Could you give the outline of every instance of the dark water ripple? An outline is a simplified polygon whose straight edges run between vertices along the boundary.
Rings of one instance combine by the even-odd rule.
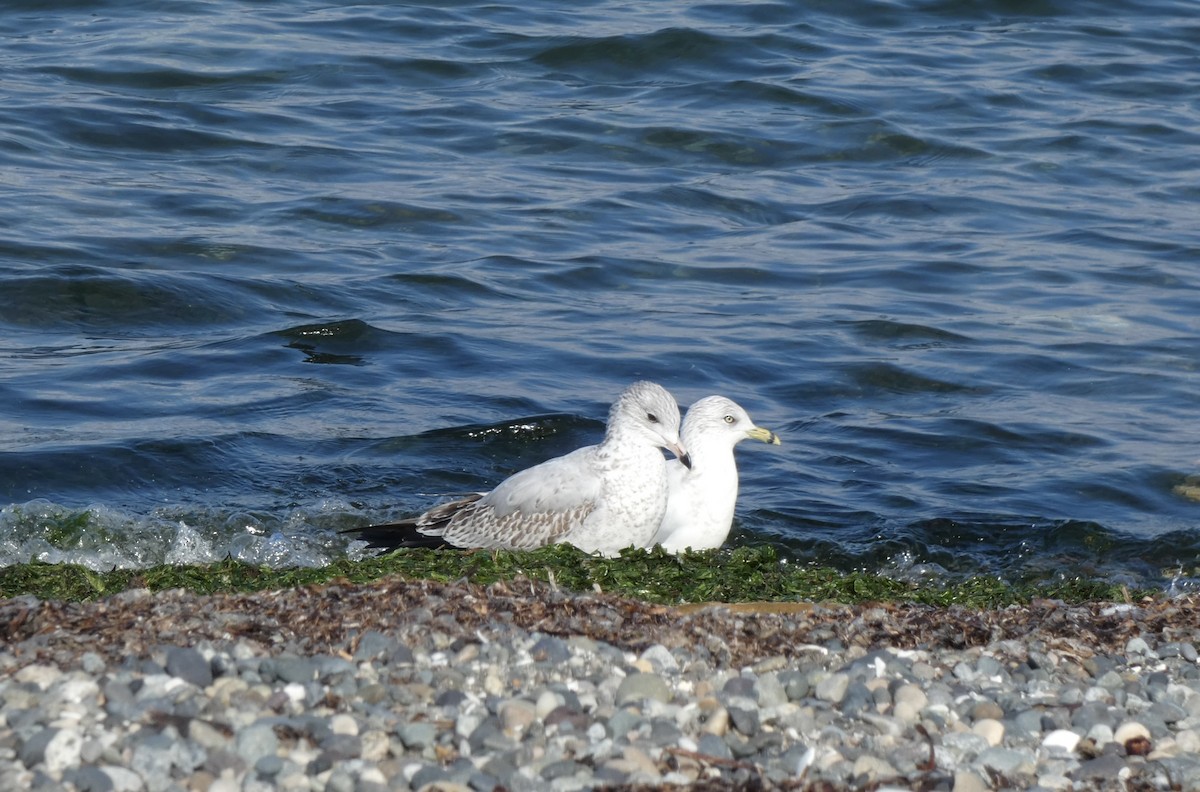
[[[1195,421],[1198,409],[1200,106],[1189,89],[1200,75],[1200,26],[1191,3],[865,2],[830,4],[582,4],[280,5],[214,0],[182,3],[9,3],[0,32],[0,564],[37,557],[107,566],[238,557],[265,563],[321,564],[348,551],[335,529],[408,513],[599,437],[608,400],[632,378],[653,377],[686,403],[714,391],[731,395],[784,437],[781,449],[742,448],[737,543],[775,542],[795,559],[911,576],[993,574],[1010,578],[1083,575],[1189,585],[1200,547]]]

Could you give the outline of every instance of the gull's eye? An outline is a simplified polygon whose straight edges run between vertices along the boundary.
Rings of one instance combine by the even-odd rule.
[[[725,415],[723,420],[727,425],[732,425],[736,422],[736,418],[732,415]]]
[[[651,413],[647,413],[647,419],[650,423],[655,424],[659,423],[659,419],[655,414]]]

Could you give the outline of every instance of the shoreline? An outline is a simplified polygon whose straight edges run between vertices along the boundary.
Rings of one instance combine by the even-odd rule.
[[[211,594],[133,589],[90,602],[52,602],[26,596],[0,601],[0,699],[31,688],[53,701],[58,684],[95,684],[95,700],[74,702],[83,715],[49,711],[33,725],[0,717],[0,779],[23,780],[36,770],[77,782],[82,767],[123,779],[148,732],[193,745],[198,723],[216,724],[202,763],[169,773],[171,785],[145,780],[130,789],[338,789],[336,763],[322,770],[319,735],[296,735],[297,724],[319,721],[383,741],[386,747],[353,750],[343,759],[357,790],[420,789],[411,782],[438,777],[444,789],[471,790],[471,774],[493,774],[506,789],[638,789],[673,783],[698,789],[866,789],[889,785],[960,790],[1004,788],[1156,789],[1163,780],[1200,790],[1200,606],[1190,598],[1075,604],[1045,599],[995,608],[899,603],[757,603],[670,606],[609,594],[577,594],[548,583],[521,579],[486,585],[389,577],[369,583],[336,582],[247,593]],[[83,746],[113,738],[125,751],[69,754],[77,762],[49,771],[31,743],[65,723],[78,724]],[[108,682],[127,679],[131,691],[173,680],[175,693],[114,715]],[[274,751],[258,756],[238,736],[266,723],[275,734]],[[239,703],[212,704],[224,684],[259,692]],[[276,672],[280,663],[308,663],[318,670],[291,682]],[[513,732],[504,717],[532,706],[538,711],[523,732]],[[630,678],[651,685],[644,697],[612,698]],[[196,680],[170,665],[181,653],[203,665]],[[559,722],[536,706],[545,698],[567,698]],[[405,724],[437,722],[424,745]],[[1115,739],[1140,723],[1148,744]],[[363,693],[386,681],[382,707]],[[726,712],[720,729],[695,713]],[[478,736],[491,723],[500,734]]]

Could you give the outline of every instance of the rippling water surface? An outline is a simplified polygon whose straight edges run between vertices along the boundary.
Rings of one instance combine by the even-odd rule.
[[[608,403],[632,379],[661,381],[685,404],[710,393],[730,395],[783,437],[782,447],[740,446],[742,489],[734,543],[774,543],[795,560],[911,575],[1094,576],[1163,584],[1200,568],[1200,373],[1200,21],[1192,2],[1008,2],[687,3],[359,4],[141,1],[8,4],[0,29],[0,563],[71,560],[101,568],[224,558],[279,564],[320,564],[352,552],[337,529],[408,514],[600,437]]]

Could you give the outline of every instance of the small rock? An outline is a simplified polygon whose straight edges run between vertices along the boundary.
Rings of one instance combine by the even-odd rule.
[[[437,731],[436,725],[426,721],[406,723],[399,728],[398,735],[405,748],[417,751],[432,746],[436,743]]]
[[[1081,739],[1080,735],[1072,731],[1064,729],[1057,729],[1047,734],[1043,739],[1041,744],[1044,749],[1053,750],[1057,750],[1069,754],[1074,752]]]
[[[469,698],[463,691],[456,689],[445,690],[438,694],[434,701],[435,706],[448,710],[455,710],[461,707]]]
[[[639,728],[646,721],[641,715],[626,708],[622,708],[616,712],[607,720],[607,730],[613,739],[621,739],[631,732]]]
[[[658,777],[660,774],[657,765],[645,752],[638,748],[633,746],[625,747],[622,755],[625,760],[635,766],[640,770],[653,777]]]
[[[1153,651],[1146,640],[1140,636],[1135,636],[1127,641],[1125,648],[1126,655],[1132,657],[1155,657],[1157,656]]]
[[[130,769],[124,767],[107,765],[100,768],[109,778],[113,786],[113,792],[142,792],[146,785],[140,776]]]
[[[282,655],[276,658],[264,660],[261,667],[261,672],[265,679],[277,679],[285,683],[305,683],[314,681],[317,676],[317,666],[311,659],[287,655]]]
[[[561,665],[570,661],[571,653],[567,643],[563,639],[547,636],[539,639],[530,650],[530,654],[535,661],[555,665]]]
[[[760,726],[759,710],[754,706],[740,706],[731,702],[727,709],[728,714],[734,728],[744,736],[753,737],[758,733]]]
[[[53,666],[33,664],[22,668],[14,674],[13,678],[17,683],[35,685],[41,690],[46,690],[51,684],[62,676],[62,671]]]
[[[1114,733],[1111,727],[1106,724],[1096,724],[1090,728],[1087,734],[1087,738],[1091,740],[1098,746],[1103,747],[1106,743],[1110,743],[1114,742]]]
[[[759,677],[757,688],[757,701],[759,706],[766,707],[773,707],[787,702],[790,698],[784,686],[780,681],[777,674],[768,673]]]
[[[17,753],[17,757],[25,767],[32,768],[42,763],[45,753],[46,746],[57,733],[58,729],[50,728],[35,733],[21,744]]]
[[[701,735],[697,741],[697,752],[706,755],[728,760],[733,758],[733,755],[725,741],[715,734],[708,733]]]
[[[536,705],[524,699],[511,699],[502,702],[498,708],[497,713],[502,730],[506,735],[516,738],[523,734],[536,719]]]
[[[1123,747],[1127,755],[1147,756],[1152,750],[1151,734],[1148,729],[1141,723],[1134,721],[1128,721],[1121,724],[1114,732],[1114,741]]]
[[[395,639],[376,630],[370,630],[362,634],[354,654],[354,660],[360,662],[386,656],[392,652],[398,644]]]
[[[646,699],[650,699],[662,702],[669,702],[671,698],[671,691],[661,676],[650,673],[633,673],[624,678],[617,689],[615,697],[615,704],[619,707]]]
[[[586,770],[585,766],[573,760],[565,759],[554,762],[548,764],[543,767],[540,774],[541,778],[547,781],[552,781],[559,778],[568,778]]]
[[[111,778],[98,767],[90,766],[84,766],[64,774],[63,780],[72,783],[78,792],[115,792]]]
[[[980,765],[1008,777],[1020,774],[1032,774],[1036,768],[1036,760],[1031,751],[995,747],[991,747],[979,754],[977,760]]]
[[[703,734],[714,735],[719,737],[724,736],[728,729],[730,722],[730,716],[728,710],[713,699],[708,699],[700,703],[701,716],[703,720],[700,730]]]
[[[988,700],[984,700],[976,703],[971,710],[971,717],[976,721],[987,719],[1000,720],[1004,719],[1004,711],[999,705],[992,701]]]
[[[818,699],[836,704],[842,701],[849,686],[850,678],[846,673],[834,673],[819,681],[815,686],[815,694]]]
[[[265,756],[275,755],[279,748],[279,742],[273,728],[266,724],[254,724],[237,732],[234,742],[235,750],[249,766],[254,766],[258,760]]]
[[[284,768],[284,760],[280,757],[273,754],[260,757],[254,764],[254,771],[260,778],[267,779],[272,779],[279,775]]]
[[[354,717],[344,713],[338,713],[331,717],[329,723],[330,730],[335,734],[357,736],[359,732],[358,724]]]
[[[897,688],[893,696],[894,703],[893,710],[894,716],[905,722],[912,723],[918,719],[922,710],[928,705],[928,698],[926,694],[917,684],[906,684]]]
[[[992,787],[977,774],[968,770],[958,770],[954,772],[952,792],[988,792]]]
[[[868,784],[881,779],[887,779],[896,776],[896,769],[885,760],[868,754],[862,754],[855,761],[853,767],[853,775],[857,778],[864,778]]]
[[[362,743],[357,734],[353,735],[333,732],[319,742],[319,746],[323,754],[327,755],[332,761],[339,762],[345,761],[359,757],[362,752]]]
[[[166,670],[171,676],[179,678],[199,688],[207,688],[213,681],[213,675],[210,663],[195,649],[184,647],[172,647],[167,651],[166,664]]]
[[[564,696],[552,690],[545,690],[538,697],[534,709],[535,717],[539,720],[545,720],[550,713],[566,704],[566,700]]]
[[[665,647],[660,644],[654,644],[643,652],[639,659],[648,663],[653,671],[658,673],[678,671],[678,663],[672,653]]]
[[[227,733],[208,722],[198,718],[193,718],[188,721],[186,736],[191,740],[207,750],[223,748],[231,741]]]
[[[988,745],[993,747],[999,745],[1003,740],[1005,730],[1004,726],[1000,721],[990,718],[985,718],[975,722],[971,731],[987,740]]]

